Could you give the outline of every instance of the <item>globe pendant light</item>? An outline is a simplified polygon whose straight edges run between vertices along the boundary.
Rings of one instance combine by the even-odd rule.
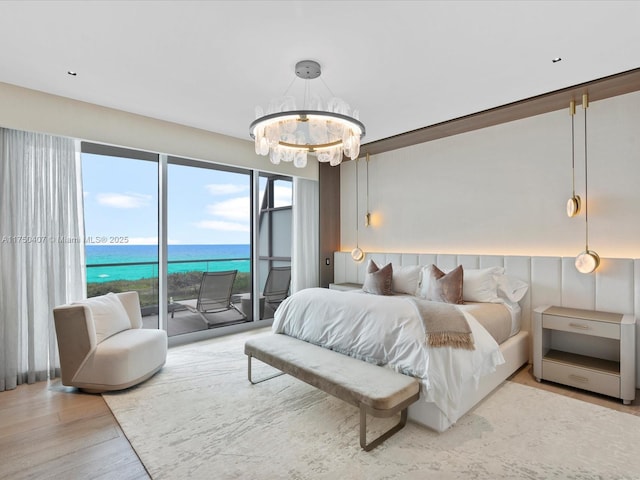
[[[358,209],[359,201],[359,192],[358,185],[359,181],[358,170],[358,158],[355,159],[356,165],[356,175],[355,173],[356,181],[356,247],[352,250],[351,255],[353,260],[358,263],[363,261],[365,257],[365,253],[363,251],[359,246],[359,226],[358,228],[359,220],[359,207]]]
[[[588,175],[587,152],[587,119],[588,95],[584,93],[582,100],[584,115],[584,125],[585,133],[584,137],[585,141],[584,150],[585,174],[585,200],[584,204],[585,210],[585,250],[576,257],[575,264],[577,270],[581,273],[587,274],[591,273],[597,269],[600,263],[600,257],[596,252],[589,249],[588,242]]]

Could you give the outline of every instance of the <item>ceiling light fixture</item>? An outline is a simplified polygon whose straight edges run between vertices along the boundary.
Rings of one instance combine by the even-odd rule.
[[[333,97],[325,105],[318,95],[310,94],[309,81],[321,76],[321,68],[319,63],[312,60],[302,60],[295,65],[295,76],[306,80],[304,97],[301,110],[297,109],[294,97],[286,95],[295,78],[281,99],[271,102],[265,114],[261,107],[256,107],[256,120],[250,124],[250,135],[255,141],[256,154],[268,156],[273,164],[278,164],[282,161],[293,162],[296,167],[303,168],[307,165],[307,153],[315,154],[319,162],[328,162],[332,167],[341,164],[343,155],[353,160],[358,158],[361,139],[365,134],[365,126],[359,121],[357,110],[352,112],[348,104],[340,99]]]
[[[585,143],[584,148],[585,176],[585,200],[584,204],[585,210],[585,250],[576,257],[575,264],[576,268],[579,272],[584,274],[591,273],[597,269],[600,263],[600,256],[594,251],[589,250],[588,243],[588,179],[587,156],[587,118],[588,98],[588,94],[583,94],[582,102],[584,113],[584,127],[585,131],[584,138]]]

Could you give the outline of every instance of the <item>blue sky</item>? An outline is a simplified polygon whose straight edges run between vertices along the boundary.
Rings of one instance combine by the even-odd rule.
[[[83,182],[86,237],[97,242],[99,237],[107,237],[106,242],[100,238],[100,243],[113,244],[112,237],[127,238],[126,244],[157,244],[158,218],[158,165],[154,162],[88,154],[83,154]],[[250,244],[250,182],[249,175],[169,164],[168,169],[168,232],[169,244]],[[276,204],[291,204],[291,188],[276,188]],[[261,178],[261,197],[264,182]]]

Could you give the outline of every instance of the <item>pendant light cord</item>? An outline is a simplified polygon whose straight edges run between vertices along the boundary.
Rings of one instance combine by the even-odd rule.
[[[369,153],[367,153],[366,156],[366,204],[367,216],[369,213]]]
[[[575,106],[575,102],[573,99],[570,103],[571,125],[571,135],[572,157],[572,197],[575,197],[575,139],[574,126]]]
[[[587,152],[587,117],[588,99],[588,95],[584,93],[582,104],[583,102],[584,118],[584,153],[585,175],[585,251],[589,252],[588,243],[588,175]]]
[[[356,180],[356,248],[359,248],[359,229],[358,225],[359,221],[359,198],[358,165],[358,161],[357,157],[355,161],[356,163],[356,176],[355,174]]]

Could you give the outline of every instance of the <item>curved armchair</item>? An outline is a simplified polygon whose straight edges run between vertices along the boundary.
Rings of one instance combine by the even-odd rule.
[[[53,311],[61,366],[61,376],[63,385],[77,387],[90,393],[100,393],[106,391],[124,389],[144,381],[160,370],[166,361],[167,347],[167,334],[164,330],[143,329],[138,293],[133,291],[123,293],[103,295],[67,305],[55,307]]]

